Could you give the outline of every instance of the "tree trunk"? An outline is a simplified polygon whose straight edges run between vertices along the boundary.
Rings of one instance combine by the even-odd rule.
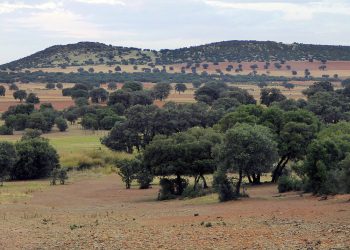
[[[254,173],[252,174],[253,178],[253,183],[254,185],[258,185],[261,184],[260,179],[261,174],[260,173],[256,174]]]
[[[285,156],[282,156],[280,160],[275,168],[272,173],[272,178],[271,182],[274,183],[278,180],[275,179],[279,178],[277,176],[281,165],[285,159]]]
[[[180,175],[177,175],[177,177],[175,181],[176,181],[177,189],[177,195],[181,195],[183,192],[182,180]]]
[[[250,184],[253,183],[252,179],[249,173],[250,172],[246,172],[247,177]]]
[[[289,161],[289,157],[287,156],[284,157],[283,156],[273,172],[272,177],[272,181],[270,182],[276,183],[281,175],[283,170],[288,162]]]
[[[208,187],[205,177],[202,175],[200,175],[201,178],[203,182],[203,188],[205,189],[209,188]]]
[[[240,191],[242,180],[242,174],[243,176],[242,171],[242,169],[240,169],[239,172],[239,178],[237,183],[236,184],[236,195],[238,196],[240,195]]]
[[[200,176],[199,178],[199,176],[195,176],[195,179],[194,186],[193,190],[196,190],[197,185],[199,181]]]

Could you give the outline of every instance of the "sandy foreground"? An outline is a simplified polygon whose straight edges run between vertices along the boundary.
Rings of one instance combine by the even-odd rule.
[[[158,191],[158,186],[148,190],[125,189],[118,175],[110,175],[99,178],[82,180],[63,186],[50,187],[42,191],[34,192],[31,199],[21,201],[15,204],[0,204],[0,249],[350,249],[350,196],[346,195],[330,197],[326,200],[296,193],[278,194],[276,186],[268,184],[257,187],[247,188],[250,198],[224,203],[216,203],[212,196],[190,200],[154,201]]]

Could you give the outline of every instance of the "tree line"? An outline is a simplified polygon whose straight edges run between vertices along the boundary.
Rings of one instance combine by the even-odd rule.
[[[120,166],[120,173],[128,184],[134,179],[141,180],[144,173],[149,186],[153,175],[161,178],[160,200],[188,193],[187,189],[196,190],[201,189],[198,183],[202,182],[202,188],[208,187],[205,174],[214,174],[212,189],[218,191],[223,200],[238,198],[241,194],[241,188],[244,176],[252,184],[261,184],[261,176],[271,174],[272,182],[278,182],[281,191],[293,189],[309,191],[318,194],[349,192],[349,173],[348,157],[350,141],[347,129],[341,129],[349,126],[349,97],[347,93],[350,88],[348,81],[343,81],[344,88],[336,91],[330,82],[316,82],[304,92],[308,100],[289,100],[277,89],[263,87],[259,106],[247,92],[220,82],[211,82],[199,88],[194,95],[198,103],[191,105],[203,108],[199,120],[195,120],[194,113],[189,112],[190,116],[185,116],[186,126],[182,127],[181,117],[183,108],[189,109],[189,104],[182,105],[169,103],[162,109],[149,105],[131,107],[126,112],[125,120],[115,124],[109,135],[102,139],[102,143],[114,150],[130,152],[136,149],[139,153],[135,160],[124,161]],[[161,120],[159,112],[169,111],[169,106],[176,107],[169,114],[180,113],[179,117]],[[188,176],[194,179],[193,185],[188,184]],[[291,176],[292,171],[297,174],[297,178]]]

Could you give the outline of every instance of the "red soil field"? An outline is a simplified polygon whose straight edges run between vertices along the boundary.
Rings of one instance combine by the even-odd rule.
[[[275,185],[267,184],[248,188],[249,198],[219,204],[215,198],[205,197],[189,200],[156,201],[158,186],[145,190],[140,190],[135,187],[127,191],[117,174],[103,177],[82,180],[63,186],[51,186],[44,190],[33,192],[33,198],[13,204],[0,204],[0,249],[154,249],[331,249],[347,249],[350,245],[350,210],[349,195],[341,195],[330,197],[326,200],[321,200],[317,197],[295,193],[278,194]],[[209,221],[211,226],[205,226]]]

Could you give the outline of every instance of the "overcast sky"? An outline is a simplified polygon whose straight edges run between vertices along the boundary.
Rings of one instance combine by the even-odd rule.
[[[58,44],[74,43],[80,41],[96,41],[116,45],[155,49],[170,48],[176,48],[226,40],[270,40],[290,43],[295,42],[325,44],[350,45],[350,0],[249,0],[60,0],[56,1],[48,0],[0,0],[0,63],[4,63],[26,56],[50,46]]]

